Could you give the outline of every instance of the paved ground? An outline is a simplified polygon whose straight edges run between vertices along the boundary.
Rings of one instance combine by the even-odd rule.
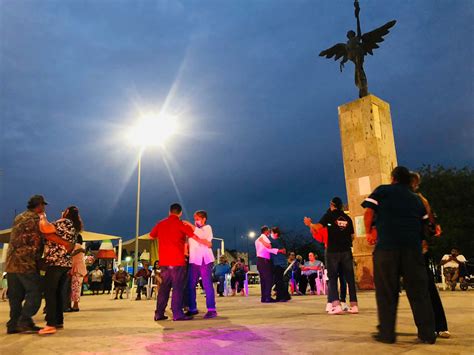
[[[416,331],[406,297],[401,298],[398,322],[399,339],[397,345],[386,345],[373,342],[370,337],[376,326],[376,311],[373,291],[360,293],[360,303],[361,313],[357,315],[329,316],[324,312],[325,296],[294,297],[288,304],[260,304],[256,289],[251,289],[251,296],[218,298],[219,319],[203,320],[201,315],[191,322],[153,322],[154,301],[111,300],[108,296],[83,296],[80,313],[66,313],[65,329],[52,336],[24,335],[0,335],[0,354],[108,354],[113,353],[132,354],[221,354],[342,353],[352,354],[356,353],[415,354],[431,353],[448,354],[474,354],[474,291],[441,292],[453,338],[439,341],[434,345],[415,345]],[[3,325],[7,321],[8,303],[0,303],[0,321]],[[45,324],[39,314],[35,319],[39,325]],[[204,296],[199,296],[198,304],[204,305]]]

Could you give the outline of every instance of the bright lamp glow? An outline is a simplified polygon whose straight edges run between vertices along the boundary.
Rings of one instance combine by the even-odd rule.
[[[135,145],[144,147],[149,146],[162,146],[177,130],[177,125],[175,120],[170,117],[162,117],[148,116],[141,119],[141,121],[134,127],[129,130],[127,137],[130,142]]]
[[[126,262],[129,262],[133,259],[129,256],[128,256],[125,258]]]
[[[257,234],[253,231],[251,231],[250,233],[249,231],[248,237],[253,239],[256,235]]]

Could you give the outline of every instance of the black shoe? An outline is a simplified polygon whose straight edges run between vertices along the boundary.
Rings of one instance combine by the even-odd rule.
[[[154,317],[154,321],[156,321],[167,320],[168,318],[169,317],[164,315],[162,316],[156,316]]]
[[[420,344],[435,344],[436,340],[436,337],[434,337],[430,339],[417,338],[417,341],[416,339],[415,343]]]
[[[17,334],[21,332],[17,329],[11,329],[7,328],[7,332],[5,333],[10,334]]]
[[[374,333],[373,335],[372,333],[372,337],[375,341],[388,344],[392,344],[395,343],[395,338],[386,338],[381,336],[380,333]]]
[[[72,308],[68,308],[62,311],[66,313],[73,312],[73,309]]]
[[[36,333],[40,330],[42,329],[42,328],[35,325],[28,325],[26,326],[18,326],[16,330],[20,333],[27,334],[32,333]]]
[[[199,311],[197,310],[195,311],[187,311],[185,314],[185,316],[192,317],[195,315],[199,314]]]
[[[78,308],[71,308],[71,312],[78,312],[81,310]]]
[[[204,316],[203,318],[205,319],[209,319],[216,318],[217,316],[217,311],[208,311]]]
[[[115,300],[119,299],[118,298],[117,295],[114,299]]]
[[[55,327],[58,329],[64,329],[64,324],[57,324]]]
[[[173,318],[173,321],[188,321],[193,319],[193,317],[188,316],[184,315],[178,318]]]
[[[123,299],[123,297],[124,296],[120,295],[120,299]]]
[[[272,298],[269,299],[260,301],[263,303],[274,303],[278,302],[278,301]]]
[[[225,296],[221,293],[219,293],[219,297],[223,297]]]

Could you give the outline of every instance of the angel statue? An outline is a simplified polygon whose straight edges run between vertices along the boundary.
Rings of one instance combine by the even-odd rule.
[[[347,32],[348,41],[345,43],[339,43],[321,52],[319,56],[330,58],[335,57],[334,59],[336,62],[339,58],[344,57],[340,63],[340,72],[344,68],[344,64],[349,60],[355,64],[355,84],[359,90],[359,97],[361,98],[368,95],[368,87],[366,75],[363,68],[364,58],[367,54],[373,55],[373,50],[379,48],[378,44],[384,41],[383,37],[389,33],[389,29],[395,25],[396,21],[393,20],[378,28],[370,32],[363,34],[361,32],[360,20],[359,17],[360,9],[358,0],[355,0],[354,4],[355,10],[355,16],[357,20],[357,34],[351,30]]]

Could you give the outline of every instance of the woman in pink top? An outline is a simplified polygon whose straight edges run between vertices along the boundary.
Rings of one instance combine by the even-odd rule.
[[[82,288],[83,279],[87,275],[87,271],[84,258],[85,254],[85,251],[82,246],[83,241],[81,236],[79,233],[73,252],[71,253],[72,259],[72,267],[70,272],[72,276],[71,281],[71,300],[73,303],[72,311],[79,312],[79,304]]]

